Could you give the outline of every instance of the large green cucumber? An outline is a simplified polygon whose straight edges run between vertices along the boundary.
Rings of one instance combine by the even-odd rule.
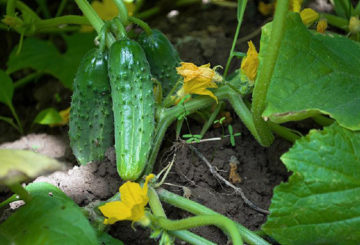
[[[115,128],[115,148],[118,173],[123,180],[135,180],[140,177],[147,162],[152,143],[152,139],[155,127],[154,116],[154,100],[153,87],[151,78],[150,67],[143,50],[139,44],[132,40],[121,40],[115,42],[111,47],[109,53],[109,74],[112,94]]]
[[[113,145],[114,137],[114,124],[112,108],[111,91],[108,75],[107,66],[107,59],[106,54],[96,49],[92,49],[82,59],[77,71],[74,82],[74,89],[71,104],[69,127],[70,144],[74,154],[81,165],[90,162],[100,161],[104,158],[106,150]]]
[[[180,78],[181,77],[177,74],[176,67],[180,66],[180,58],[178,53],[174,47],[164,34],[158,30],[154,29],[151,35],[148,35],[144,32],[139,35],[138,41],[144,50],[146,54],[147,59],[150,65],[152,74],[156,79],[160,81],[163,89],[163,94],[166,95],[170,92],[173,87]]]

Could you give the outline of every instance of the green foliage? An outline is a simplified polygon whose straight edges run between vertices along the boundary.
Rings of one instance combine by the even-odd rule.
[[[11,78],[2,70],[0,70],[0,102],[5,104],[8,106],[12,106],[12,101],[14,90],[14,86]]]
[[[337,15],[341,17],[342,17],[349,19],[351,15],[352,16],[354,9],[352,5],[351,0],[333,0],[334,9]]]
[[[20,208],[4,222],[0,226],[0,239],[3,237],[8,240],[12,244],[30,245],[37,244],[43,244],[60,245],[67,244],[72,245],[79,244],[98,245],[96,234],[94,230],[80,208],[68,197],[62,191],[56,187],[47,183],[38,182],[31,184],[26,188],[32,196],[31,201],[24,206]],[[1,244],[8,244],[0,241]]]
[[[35,123],[43,125],[47,125],[56,124],[62,122],[62,118],[58,111],[56,109],[52,108],[48,108],[39,112],[37,116],[35,117],[34,122]]]
[[[298,14],[293,13],[288,16],[286,24],[286,30],[267,96],[267,106],[263,114],[264,117],[268,117],[273,121],[278,123],[295,120],[300,120],[319,113],[323,113],[328,115],[338,121],[341,126],[354,130],[360,130],[360,85],[359,81],[360,73],[360,45],[344,37],[334,34],[325,35],[308,31],[301,21]],[[260,73],[261,71],[261,61],[269,48],[268,44],[271,28],[271,24],[267,24],[263,29],[261,41],[260,60]]]
[[[45,173],[55,171],[61,169],[62,165],[57,161],[48,157],[42,155],[31,151],[21,150],[0,149],[0,183],[9,185],[11,184],[28,180],[28,178],[35,178]]]
[[[360,133],[344,129],[335,123],[321,131],[313,130],[306,136],[297,141],[288,153],[284,154],[281,159],[289,170],[293,172],[288,183],[283,183],[276,187],[270,208],[271,213],[263,229],[266,233],[274,238],[282,245],[324,244],[333,245],[337,244],[354,245],[360,241],[360,159]]]
[[[65,35],[64,36],[65,43],[67,48],[65,53],[61,53],[55,46],[53,42],[39,39],[31,37],[24,40],[21,53],[17,55],[17,46],[15,47],[10,55],[7,65],[8,67],[7,72],[10,73],[26,68],[31,68],[35,70],[44,72],[52,75],[61,81],[65,87],[72,89],[72,85],[76,70],[80,62],[81,58],[93,45],[94,34],[74,34],[69,36]]]
[[[14,92],[14,85],[12,79],[2,70],[0,70],[0,102],[3,103],[8,106],[11,111],[12,114],[16,120],[17,124],[17,126],[13,121],[13,119],[8,117],[0,116],[0,120],[2,120],[8,123],[18,130],[21,134],[22,132],[22,126],[20,120],[19,120],[13,105],[12,100]]]

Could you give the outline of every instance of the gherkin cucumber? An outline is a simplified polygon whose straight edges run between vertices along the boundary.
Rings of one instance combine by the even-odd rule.
[[[154,116],[154,100],[153,87],[151,79],[150,67],[143,50],[139,44],[132,40],[121,40],[115,42],[111,47],[109,53],[109,74],[112,94],[115,128],[115,148],[118,173],[123,180],[136,180],[141,176],[148,159],[155,127]]]
[[[114,124],[112,106],[111,92],[107,68],[107,59],[106,54],[96,49],[92,49],[83,57],[76,74],[74,82],[74,90],[71,103],[69,130],[70,144],[74,154],[80,164],[85,164],[89,162],[94,162],[103,160],[106,150],[113,145],[114,137]]]
[[[139,35],[138,40],[139,43],[146,53],[146,57],[150,65],[152,74],[156,79],[160,81],[162,86],[164,95],[168,95],[168,94],[179,79],[180,77],[176,71],[176,67],[180,66],[180,58],[178,53],[174,47],[168,39],[163,33],[158,30],[154,29],[151,35],[148,35],[144,32]]]

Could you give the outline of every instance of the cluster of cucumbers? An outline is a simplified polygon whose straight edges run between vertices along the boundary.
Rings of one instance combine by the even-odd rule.
[[[70,142],[73,152],[80,164],[84,164],[103,160],[106,152],[109,147],[113,146],[115,137],[115,147],[117,170],[122,180],[135,180],[141,177],[151,151],[156,125],[154,117],[155,113],[154,78],[159,81],[163,89],[164,94],[167,94],[179,79],[176,68],[181,63],[178,53],[164,34],[157,30],[152,30],[151,33],[141,33],[135,40],[125,37],[114,42],[109,49],[102,48],[90,50],[83,58],[77,72],[74,82],[74,92],[72,97],[69,127]]]

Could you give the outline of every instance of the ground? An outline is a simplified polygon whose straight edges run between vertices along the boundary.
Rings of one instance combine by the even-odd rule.
[[[69,145],[66,127],[60,128],[50,128],[35,126],[32,133],[14,142],[19,136],[6,124],[0,122],[0,142],[4,142],[0,147],[34,150],[65,162],[68,169],[48,176],[39,177],[36,181],[47,181],[59,187],[79,204],[83,206],[97,200],[105,200],[116,193],[121,182],[116,172],[114,161],[114,150],[110,148],[107,154],[107,160],[99,164],[91,164],[84,166],[77,166]],[[194,145],[211,163],[222,177],[228,180],[230,168],[229,161],[234,156],[239,162],[237,172],[241,180],[236,186],[241,188],[248,199],[259,207],[268,210],[274,187],[282,181],[286,180],[289,174],[279,159],[282,153],[287,151],[291,144],[281,139],[276,139],[273,145],[268,148],[261,147],[233,112],[228,108],[233,119],[232,124],[235,132],[240,132],[241,136],[236,137],[236,146],[232,147],[228,138]],[[169,163],[176,153],[174,165],[163,187],[182,196],[185,190],[188,197],[238,222],[252,230],[257,230],[266,220],[266,215],[258,212],[246,205],[240,196],[235,194],[233,190],[217,179],[210,173],[209,169],[186,145],[176,142],[174,134],[175,128],[170,127],[166,136],[153,173],[158,172]],[[199,65],[211,62],[211,66],[220,65],[224,67],[228,56],[236,26],[236,9],[208,5],[204,6],[193,6],[181,9],[176,17],[168,18],[164,15],[160,15],[149,21],[150,26],[157,28],[164,32],[176,46],[183,61],[192,62]],[[21,102],[28,100],[37,105],[41,103],[55,103],[48,98],[38,98],[42,91],[55,90],[63,97],[64,108],[69,105],[71,93],[65,89],[50,85],[56,82],[50,78],[45,82],[41,82],[32,87],[26,87],[15,96],[22,94],[26,95],[27,89],[32,89],[35,98],[20,98],[15,100],[16,108],[29,118],[33,118],[34,112],[29,110],[29,105]],[[246,39],[242,38],[256,31],[267,20],[256,12],[255,2],[250,0],[236,49],[246,53],[247,47]],[[132,230],[128,222],[120,222],[110,228],[110,233],[128,244],[157,244],[154,240],[148,239],[148,232],[138,228],[136,232]],[[225,235],[215,227],[202,227],[193,231],[219,244],[226,244],[227,240]],[[165,205],[167,214],[170,218],[177,219],[190,216],[185,212]],[[205,136],[205,139],[222,136],[222,128],[211,128]],[[200,132],[202,125],[189,118],[191,132],[195,134]],[[232,70],[239,67],[240,62],[235,60],[232,64]],[[258,48],[259,35],[255,35],[252,39]],[[182,133],[189,133],[189,129],[185,125]],[[177,144],[176,152],[171,147]],[[0,111],[7,109],[0,106]]]

